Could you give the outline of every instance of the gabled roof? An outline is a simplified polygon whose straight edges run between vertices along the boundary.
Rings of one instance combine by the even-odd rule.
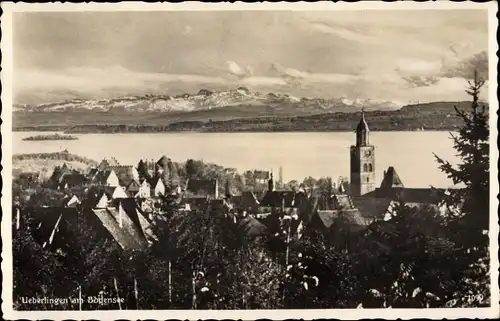
[[[122,248],[127,250],[142,249],[147,248],[147,242],[144,236],[140,233],[135,225],[127,214],[122,212],[121,215],[118,209],[114,208],[107,208],[105,209],[95,209],[91,211],[96,215],[103,225],[113,238]]]
[[[135,179],[134,174],[134,167],[132,166],[115,166],[110,168],[115,172],[119,180],[121,186],[127,186]]]
[[[80,173],[69,173],[71,174],[66,174],[60,177],[60,185],[65,187],[66,183],[69,187],[80,186],[84,185],[87,181],[86,176]]]
[[[89,179],[93,179],[99,172],[99,169],[97,168],[91,168],[87,174],[87,176]]]
[[[330,228],[335,221],[339,214],[340,213],[336,210],[318,210],[316,214],[317,218],[319,218],[319,220],[323,225],[326,228]]]
[[[67,233],[70,226],[76,226],[78,212],[75,208],[59,207],[37,207],[31,208],[31,212],[36,221],[40,222],[37,227],[34,233],[35,237],[43,244],[50,245],[60,232]]]
[[[366,197],[360,196],[362,197],[353,197],[353,202],[355,206],[363,216],[376,219],[383,219],[384,215],[387,211],[392,201],[392,198],[386,198]]]
[[[126,190],[128,192],[133,192],[137,193],[140,190],[141,184],[135,180],[133,180],[127,185]]]
[[[294,191],[267,191],[264,196],[260,202],[260,205],[264,207],[282,207],[284,204],[284,207],[294,207],[295,193]]]
[[[316,220],[320,222],[324,228],[328,229],[332,229],[345,228],[347,227],[351,230],[356,230],[364,228],[371,224],[373,221],[372,219],[365,217],[356,209],[338,211],[340,210],[327,210],[319,211],[315,214]]]
[[[110,200],[111,198],[111,193],[110,195],[111,188],[109,187],[104,187],[92,186],[87,192],[83,200],[82,199],[82,204],[85,209],[94,209],[97,205],[104,195]]]
[[[156,162],[156,165],[163,169],[167,169],[168,167],[168,165],[171,161],[171,159],[164,155]]]
[[[239,196],[233,196],[231,197],[231,201],[234,205],[236,208],[243,209],[258,207],[259,203],[254,193],[250,191],[245,191]]]
[[[92,183],[99,184],[106,184],[107,181],[113,170],[109,169],[106,169],[99,171],[94,177],[92,180]]]
[[[199,196],[206,196],[215,197],[217,194],[217,180],[194,179],[189,179],[187,183],[186,191],[194,195]]]
[[[388,171],[384,171],[384,176],[382,182],[380,186],[381,189],[385,189],[397,187],[400,188],[404,187],[404,186],[401,180],[394,167],[390,166],[387,170]]]

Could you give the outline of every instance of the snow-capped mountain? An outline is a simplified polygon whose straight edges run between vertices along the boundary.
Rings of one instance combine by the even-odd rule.
[[[195,94],[186,94],[174,96],[158,95],[131,96],[109,99],[74,99],[56,103],[34,105],[22,104],[14,105],[14,111],[21,112],[56,112],[87,111],[106,112],[115,111],[138,112],[188,112],[235,106],[244,106],[250,108],[254,106],[265,106],[269,107],[310,109],[311,112],[332,111],[347,109],[357,109],[362,107],[373,110],[377,109],[386,110],[401,107],[389,102],[381,102],[357,99],[351,100],[344,97],[338,99],[306,98],[299,98],[284,94],[271,93],[265,94],[251,91],[243,87],[233,90],[214,92],[203,89]]]

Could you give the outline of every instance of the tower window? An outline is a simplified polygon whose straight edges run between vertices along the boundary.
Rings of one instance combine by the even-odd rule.
[[[366,180],[366,182],[369,182],[369,177],[367,177]]]
[[[368,166],[369,165],[365,164],[363,166],[363,171],[366,172],[368,171]]]
[[[368,165],[368,171],[371,172],[373,171],[373,168],[371,163],[369,164]]]

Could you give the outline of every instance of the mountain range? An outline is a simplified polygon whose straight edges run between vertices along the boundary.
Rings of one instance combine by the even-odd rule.
[[[73,99],[60,102],[34,105],[28,104],[14,104],[14,112],[66,112],[73,111],[118,112],[189,112],[229,107],[235,107],[253,109],[258,113],[263,107],[276,110],[287,109],[290,115],[298,113],[302,114],[359,110],[362,106],[367,110],[387,110],[396,109],[400,106],[388,101],[375,101],[368,99],[362,99],[350,100],[346,98],[327,99],[319,98],[299,98],[285,94],[268,93],[264,94],[257,92],[253,92],[243,86],[238,89],[216,92],[203,89],[195,94],[184,94],[175,96],[157,95],[132,96],[109,99]]]
[[[461,121],[452,107],[457,106],[462,109],[468,108],[470,102],[436,102],[399,106],[391,102],[340,98],[325,99],[321,98],[298,98],[285,94],[261,94],[241,87],[233,90],[215,92],[203,89],[195,94],[186,94],[174,96],[155,95],[132,96],[110,99],[73,99],[62,102],[36,105],[18,104],[14,106],[13,121],[13,129],[19,131],[64,131],[72,133],[109,132],[158,132],[181,131],[223,132],[248,131],[344,131],[353,129],[359,120],[359,113],[364,107],[372,130],[390,131],[395,130],[453,130],[459,126]]]

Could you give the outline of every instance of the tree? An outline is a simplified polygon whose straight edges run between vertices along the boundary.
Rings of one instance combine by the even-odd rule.
[[[489,137],[488,112],[484,105],[480,105],[479,100],[480,90],[485,81],[480,79],[477,72],[475,72],[473,81],[469,81],[469,86],[466,91],[472,98],[471,109],[467,112],[455,108],[457,114],[463,121],[463,127],[459,129],[458,135],[451,135],[454,142],[454,147],[462,162],[455,166],[439,157],[435,156],[439,164],[439,168],[451,178],[455,184],[463,184],[464,188],[451,191],[450,200],[450,205],[459,207],[460,214],[453,221],[454,228],[458,230],[457,239],[463,243],[464,251],[478,250],[485,256],[488,251],[488,237],[487,232],[489,227]]]
[[[485,106],[479,103],[479,97],[480,91],[485,81],[479,78],[477,70],[466,91],[472,98],[471,108],[468,112],[455,108],[456,113],[463,121],[463,127],[459,129],[458,135],[452,135],[454,147],[462,162],[455,166],[436,155],[439,168],[451,178],[455,184],[462,184],[463,188],[451,191],[448,200],[449,207],[459,208],[449,216],[448,230],[453,231],[453,238],[459,246],[456,255],[461,258],[461,264],[453,266],[456,274],[461,280],[459,293],[467,293],[469,297],[474,296],[484,298],[484,302],[472,302],[472,306],[489,302],[489,240],[488,236],[489,224],[489,136],[489,115]],[[455,298],[456,306],[470,306],[471,302],[467,302],[463,295]]]
[[[137,169],[140,176],[140,177],[144,178],[149,181],[151,178],[150,174],[146,165],[142,159],[141,159],[138,164],[138,165]]]
[[[187,178],[195,178],[199,176],[202,170],[202,166],[201,162],[196,161],[192,159],[188,159],[186,162],[185,167]]]

